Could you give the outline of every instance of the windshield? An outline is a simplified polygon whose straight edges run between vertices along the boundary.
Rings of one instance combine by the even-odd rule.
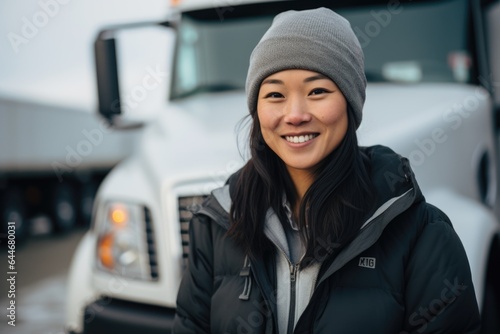
[[[365,54],[365,69],[368,81],[409,82],[469,82],[471,75],[471,56],[468,50],[468,31],[467,0],[451,0],[447,1],[401,4],[395,2],[378,6],[365,6],[338,8],[332,8],[349,20],[353,29],[359,40]],[[253,49],[269,26],[275,13],[264,15],[241,15],[236,18],[225,19],[215,16],[211,19],[199,16],[199,10],[196,15],[184,14],[180,23],[174,66],[174,73],[171,98],[176,99],[199,93],[240,89],[244,89],[250,54]],[[233,11],[244,10],[237,6]],[[285,1],[281,3],[290,4],[294,2]],[[276,14],[284,9],[278,8]]]

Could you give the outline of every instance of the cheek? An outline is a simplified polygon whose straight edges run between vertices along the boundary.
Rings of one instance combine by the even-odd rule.
[[[321,115],[320,118],[321,123],[328,127],[334,127],[338,129],[348,128],[347,127],[348,118],[346,112],[341,112],[337,110],[337,111],[333,112],[329,111],[330,112],[326,112]]]
[[[335,101],[329,101],[323,105],[321,109],[322,111],[320,116],[322,123],[328,126],[337,126],[343,128],[344,126],[347,127],[348,118],[347,111],[347,103],[343,100],[339,101],[337,100]]]
[[[267,143],[267,125],[266,125],[268,121],[266,115],[262,110],[258,109],[257,114],[257,116],[259,124],[260,132],[264,141]]]
[[[260,109],[257,114],[259,121],[260,125],[260,130],[262,138],[267,145],[274,151],[276,140],[277,140],[275,135],[277,130],[278,121],[276,121],[277,118],[270,110]]]
[[[267,131],[273,131],[278,126],[279,122],[279,117],[277,117],[276,112],[274,112],[268,108],[263,107],[258,109],[257,114],[262,132]]]
[[[337,122],[338,133],[340,134],[340,138],[344,138],[348,130],[348,119],[347,114],[346,114],[342,116]]]

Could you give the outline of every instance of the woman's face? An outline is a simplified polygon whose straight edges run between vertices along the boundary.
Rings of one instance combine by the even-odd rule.
[[[345,135],[348,127],[347,104],[345,97],[333,81],[321,74],[311,71],[294,69],[277,72],[264,79],[260,87],[257,105],[257,113],[263,137],[268,146],[283,160],[289,171],[298,170],[313,172],[316,166],[327,156],[338,147]]]

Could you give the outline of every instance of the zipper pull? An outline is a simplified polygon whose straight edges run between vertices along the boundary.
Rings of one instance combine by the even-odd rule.
[[[240,272],[240,277],[244,277],[244,285],[243,292],[240,294],[239,299],[242,300],[249,300],[251,290],[252,286],[251,267],[251,264],[249,259],[247,255],[244,261],[244,265]]]
[[[294,265],[290,265],[290,276],[291,282],[295,282],[296,278],[296,276],[298,268],[298,264]]]

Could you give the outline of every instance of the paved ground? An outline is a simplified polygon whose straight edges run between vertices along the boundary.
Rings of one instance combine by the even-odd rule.
[[[0,283],[0,333],[5,334],[15,333],[22,334],[63,334],[65,302],[66,277],[73,253],[85,231],[79,230],[64,236],[38,236],[31,239],[25,244],[16,249],[16,291],[15,296],[16,316],[15,327],[9,325],[7,314],[10,300],[8,296],[9,286],[7,282],[8,274],[7,251],[5,247],[0,248],[1,253],[0,260],[0,269],[2,273]]]

